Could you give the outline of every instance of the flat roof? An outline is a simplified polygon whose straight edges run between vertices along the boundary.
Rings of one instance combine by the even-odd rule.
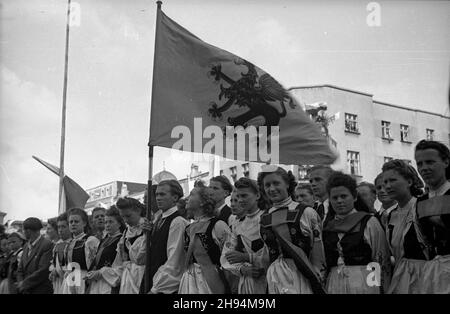
[[[311,88],[322,88],[327,87],[336,89],[349,92],[363,95],[368,96],[373,98],[373,94],[371,94],[364,92],[354,90],[337,86],[329,84],[324,84],[320,85],[300,86],[296,86],[288,88],[288,90],[302,89]],[[440,114],[419,109],[410,108],[385,102],[376,100],[373,100],[373,103],[401,109],[433,115],[438,116],[442,118],[450,119],[450,116],[447,116]]]
[[[93,187],[94,188],[89,188],[84,191],[90,191],[107,185],[115,183],[126,183],[128,185],[129,183],[139,185],[147,185],[144,183],[140,183],[134,182],[124,181],[114,180],[116,181],[112,181]]]

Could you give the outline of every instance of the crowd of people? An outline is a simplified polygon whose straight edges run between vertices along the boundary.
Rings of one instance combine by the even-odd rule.
[[[121,198],[109,209],[95,208],[90,218],[83,209],[75,208],[49,221],[46,236],[41,235],[42,223],[38,218],[27,218],[23,224],[23,231],[1,235],[0,293],[111,294],[308,294],[312,293],[349,294],[450,293],[450,153],[448,147],[439,142],[422,140],[415,147],[416,168],[402,160],[392,160],[384,164],[374,183],[363,182],[358,185],[353,177],[326,166],[314,166],[309,173],[309,184],[297,184],[293,174],[275,165],[264,165],[256,181],[245,177],[240,178],[233,184],[224,176],[213,177],[208,185],[196,184],[188,197],[183,199],[183,189],[175,179],[159,182],[154,193],[157,206],[150,220],[146,218],[146,206],[133,198]],[[225,201],[229,197],[230,207]]]

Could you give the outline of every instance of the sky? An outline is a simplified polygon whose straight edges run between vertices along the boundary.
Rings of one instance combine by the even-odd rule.
[[[370,27],[367,22],[369,1],[267,1],[245,0],[220,1],[216,0],[200,1],[166,0],[161,8],[172,19],[203,40],[248,60],[269,73],[286,87],[330,84],[374,94],[374,99],[403,106],[449,115],[448,103],[450,62],[450,1],[379,1],[380,26]],[[156,7],[155,1],[143,0],[78,0],[80,11],[80,26],[72,26],[70,32],[65,161],[65,173],[86,189],[117,180],[146,183],[148,176],[148,147]],[[44,219],[57,215],[59,178],[32,159],[32,154],[58,166],[59,162],[67,0],[0,0],[0,210],[7,213],[6,219],[23,219],[32,216]],[[201,171],[208,171],[207,162],[189,154],[156,147],[153,165],[154,174],[164,167],[181,179],[189,173],[192,162],[199,163]]]

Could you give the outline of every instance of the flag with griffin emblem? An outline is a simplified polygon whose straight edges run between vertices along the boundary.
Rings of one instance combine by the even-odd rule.
[[[319,126],[313,122],[289,92],[270,75],[248,61],[203,41],[169,18],[159,9],[157,14],[152,94],[152,101],[149,146],[160,146],[201,153],[211,153],[232,159],[259,162],[270,162],[263,159],[260,154],[254,155],[249,152],[250,144],[252,140],[259,146],[267,145],[267,149],[274,149],[274,141],[270,142],[271,136],[278,134],[279,164],[332,164],[337,157],[328,140],[322,133]],[[247,129],[252,126],[258,130],[266,129],[265,137],[258,132],[256,138],[247,137],[247,148],[244,155],[240,154],[236,136],[226,138],[226,132],[230,127]],[[210,143],[221,134],[217,132],[211,132],[211,126],[216,126],[215,130],[222,130],[223,143],[223,148]],[[190,139],[179,140],[188,132]],[[235,142],[232,146],[228,146],[230,139]],[[230,148],[234,154],[230,157]]]

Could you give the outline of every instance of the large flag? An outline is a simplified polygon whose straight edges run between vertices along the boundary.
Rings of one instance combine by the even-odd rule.
[[[84,209],[86,203],[89,198],[89,194],[86,193],[85,190],[69,177],[66,174],[63,178],[62,201],[59,209],[59,213],[63,213],[72,208],[76,207]],[[48,169],[55,174],[59,176],[60,169],[52,164],[48,163],[37,157],[33,156],[32,157]]]
[[[162,10],[158,10],[156,36],[149,145],[160,146],[194,152],[214,154],[232,159],[288,164],[332,164],[338,156],[321,131],[319,126],[313,122],[287,90],[267,73],[246,60],[204,42],[165,15]],[[244,152],[238,136],[227,132],[240,126],[258,131],[247,138]],[[269,161],[266,153],[275,152],[279,149],[279,156],[272,155]],[[254,150],[250,151],[252,144],[262,150],[255,154]],[[278,142],[276,136],[279,132]]]

